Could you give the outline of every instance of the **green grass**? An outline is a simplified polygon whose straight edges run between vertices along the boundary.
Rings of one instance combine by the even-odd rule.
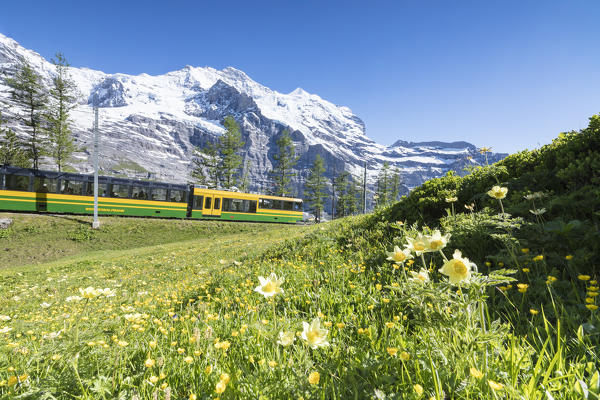
[[[277,229],[278,225],[245,223],[232,223],[213,221],[173,220],[165,221],[160,219],[140,218],[100,217],[101,229],[97,230],[91,229],[92,216],[0,213],[0,218],[13,218],[13,225],[7,230],[0,231],[0,270],[7,267],[48,262],[58,259],[86,254],[91,251],[128,249],[145,246],[191,240],[199,238],[248,232],[259,234],[264,231]]]
[[[271,226],[235,225],[242,230],[233,233],[234,225],[221,226],[194,240],[121,250],[105,250],[40,265],[4,268],[0,273],[0,399],[247,399],[557,399],[600,399],[600,327],[597,260],[598,236],[596,182],[595,154],[574,169],[557,170],[556,175],[578,177],[575,187],[570,181],[539,180],[550,173],[537,165],[568,165],[572,145],[581,153],[598,151],[594,130],[565,136],[539,154],[520,154],[524,161],[511,170],[508,195],[501,204],[512,215],[500,214],[500,204],[485,193],[496,180],[507,179],[508,170],[499,165],[478,169],[464,179],[453,175],[427,183],[397,204],[367,216],[346,218],[317,226]],[[543,191],[549,215],[533,216],[522,199],[527,189]],[[388,260],[388,253],[425,237],[425,254],[413,245],[409,259],[396,263]],[[445,200],[448,188],[458,191],[459,201],[452,212]],[[101,239],[78,231],[74,235],[92,243]],[[474,212],[457,212],[472,201],[479,202]],[[432,251],[436,228],[445,235]],[[180,221],[158,221],[168,231]],[[561,216],[558,204],[574,201]],[[590,125],[600,134],[600,117]],[[270,285],[263,279],[276,273]],[[259,291],[269,291],[275,296],[265,297]],[[319,325],[321,330],[308,329],[309,324]]]

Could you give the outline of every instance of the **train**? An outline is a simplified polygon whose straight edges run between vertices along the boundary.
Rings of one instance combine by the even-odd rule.
[[[287,223],[295,224],[303,219],[303,199],[208,188],[192,184],[177,184],[104,176],[98,176],[98,214],[140,217],[203,219],[235,221],[245,221]],[[93,214],[94,206],[94,176],[90,175],[66,172],[49,171],[9,166],[0,166],[0,211],[49,213],[56,214]]]

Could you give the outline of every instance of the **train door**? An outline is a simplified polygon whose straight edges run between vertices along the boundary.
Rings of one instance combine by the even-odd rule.
[[[212,215],[215,216],[221,216],[222,202],[222,196],[213,196],[213,204]]]
[[[206,195],[204,198],[204,203],[203,216],[214,216],[218,217],[221,216],[222,196],[212,195]]]

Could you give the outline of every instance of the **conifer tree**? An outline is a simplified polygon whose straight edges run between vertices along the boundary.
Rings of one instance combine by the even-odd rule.
[[[218,150],[220,154],[221,160],[220,170],[221,174],[221,183],[226,188],[231,188],[237,184],[236,177],[239,173],[239,170],[242,163],[242,158],[238,153],[245,144],[241,139],[241,133],[239,125],[231,115],[224,118],[224,124],[226,131],[220,138]]]
[[[286,196],[291,194],[290,183],[294,173],[292,169],[296,163],[298,159],[295,154],[295,151],[292,140],[287,129],[286,128],[276,142],[278,148],[278,152],[273,157],[277,163],[271,173],[274,184],[273,194],[280,196]]]
[[[2,127],[6,122],[0,113],[0,165],[9,165],[23,167],[29,167],[30,165],[23,149],[23,143],[15,133],[11,129]]]
[[[391,188],[390,193],[390,201],[393,202],[397,202],[400,191],[401,175],[399,168],[395,166],[393,171]]]
[[[219,176],[221,160],[216,144],[209,142],[204,149],[197,147],[194,149],[193,168],[191,175],[198,183],[206,186],[212,189],[218,188],[219,184]]]
[[[347,188],[344,200],[345,208],[346,206],[346,215],[355,215],[358,211],[358,196],[360,192],[358,186],[356,179],[351,175],[349,175]]]
[[[21,116],[21,119],[28,128],[25,144],[27,155],[32,162],[34,170],[39,168],[39,161],[42,156],[48,153],[46,138],[42,129],[43,113],[46,103],[46,94],[42,85],[40,75],[36,73],[29,63],[23,59],[17,67],[16,71],[13,77],[8,78],[4,81],[12,90],[12,97],[25,111],[25,115]]]
[[[343,217],[347,215],[347,193],[349,173],[345,171],[343,171],[337,175],[334,180],[334,185],[335,191],[337,195],[337,206],[335,210],[335,217]]]
[[[56,75],[53,79],[52,83],[52,87],[49,93],[49,100],[47,109],[45,114],[46,130],[48,134],[49,142],[49,153],[55,161],[59,171],[62,171],[66,163],[76,149],[72,134],[70,127],[70,117],[69,113],[76,105],[76,85],[71,79],[68,72],[69,65],[66,59],[61,53],[57,53],[56,56],[52,61],[56,68]]]
[[[314,214],[317,221],[320,221],[322,212],[324,208],[324,199],[326,195],[324,191],[326,187],[326,177],[323,175],[325,171],[324,162],[320,155],[317,155],[313,163],[309,172],[309,175],[305,183],[304,192],[304,197],[310,205],[310,209]]]
[[[377,183],[377,189],[376,196],[377,194],[376,203],[376,207],[384,206],[389,203],[390,193],[390,187],[389,164],[386,160],[383,165],[383,166],[379,173]]]
[[[247,159],[243,172],[242,178],[241,178],[239,187],[240,191],[244,192],[248,192],[250,189],[250,183],[251,185],[250,178],[251,160]]]

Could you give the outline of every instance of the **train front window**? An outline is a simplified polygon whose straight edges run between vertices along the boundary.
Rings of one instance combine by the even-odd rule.
[[[57,189],[57,179],[54,179],[42,177],[34,177],[34,191],[41,193],[56,193]]]
[[[61,194],[74,195],[81,195],[83,190],[83,182],[77,181],[62,180],[61,183],[61,187],[60,192]]]
[[[294,202],[294,211],[302,211],[302,204],[303,206],[302,202]]]
[[[7,190],[29,191],[29,176],[24,176],[7,174],[5,177],[5,186]]]

